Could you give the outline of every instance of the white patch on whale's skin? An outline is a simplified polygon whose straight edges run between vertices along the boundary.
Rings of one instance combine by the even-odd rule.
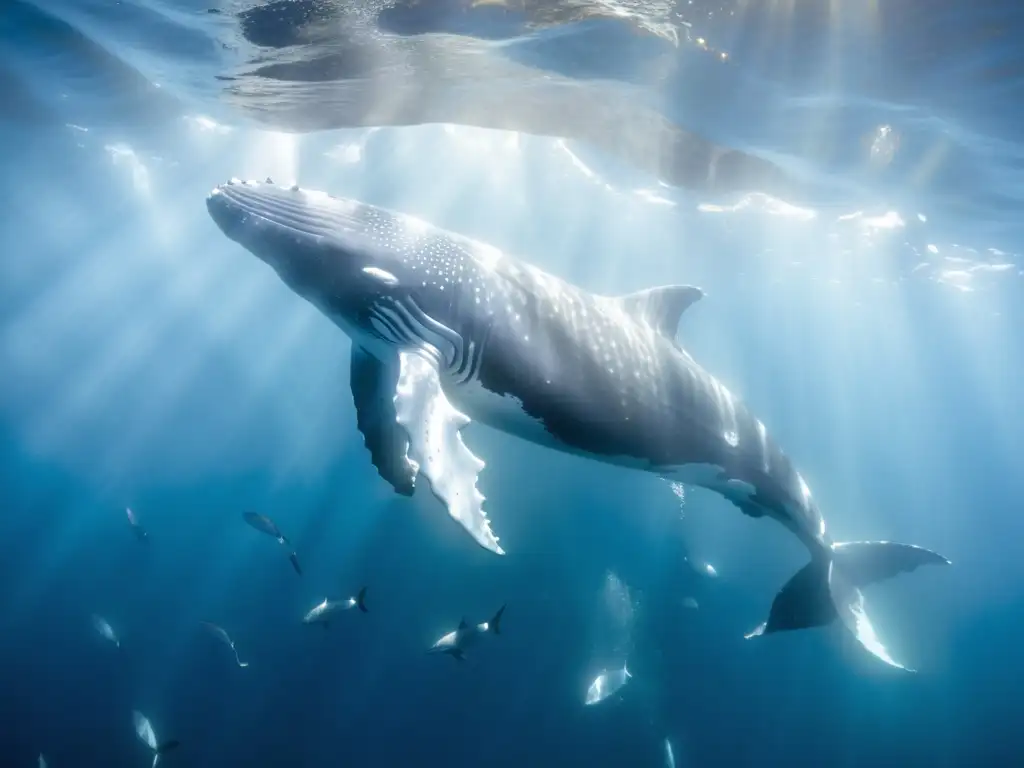
[[[399,281],[394,275],[387,271],[379,268],[370,266],[371,267],[364,267],[362,271],[369,276],[378,280],[382,283],[389,286],[397,285]]]

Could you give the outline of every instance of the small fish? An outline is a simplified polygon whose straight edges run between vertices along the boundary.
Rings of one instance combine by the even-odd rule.
[[[593,681],[586,692],[585,705],[593,705],[601,702],[621,689],[632,676],[625,663],[621,669],[609,670],[602,671]]]
[[[489,621],[474,625],[469,625],[464,618],[456,629],[446,634],[434,643],[428,652],[448,654],[459,661],[464,660],[466,651],[477,644],[480,639],[488,634],[500,635],[500,623],[506,606],[504,604]]]
[[[275,523],[267,516],[252,512],[243,512],[243,519],[252,527],[275,538],[279,544],[286,547],[290,547],[290,542],[282,533]],[[290,561],[297,574],[302,575],[302,570],[296,553],[293,549],[288,556]]]
[[[715,568],[709,563],[692,561],[688,558],[684,558],[684,559],[696,573],[704,575],[713,578],[717,578],[718,574]]]
[[[105,639],[115,644],[115,646],[120,647],[119,640],[111,626],[106,620],[99,616],[94,614],[91,618],[92,623],[96,631]]]
[[[340,613],[358,607],[363,614],[368,612],[365,602],[367,588],[363,587],[358,593],[356,597],[350,597],[344,600],[332,601],[326,598],[320,603],[312,608],[302,619],[303,624],[321,624],[326,630],[331,620]]]
[[[248,667],[250,663],[241,661],[234,643],[226,631],[221,627],[211,622],[201,621],[202,626],[221,641],[230,647],[235,656],[237,665],[243,668]]]
[[[154,755],[153,757],[152,768],[156,767],[162,755],[180,746],[179,740],[172,740],[158,744],[157,738],[150,722],[143,714],[137,711],[133,711],[132,714],[134,727],[138,737],[144,743],[153,751]]]
[[[137,517],[131,508],[126,508],[127,518],[134,534],[141,541],[145,541],[148,536],[148,532],[139,524]]]
[[[252,527],[275,538],[282,545],[288,546],[289,542],[279,529],[275,523],[267,516],[252,512],[243,512],[243,519]]]

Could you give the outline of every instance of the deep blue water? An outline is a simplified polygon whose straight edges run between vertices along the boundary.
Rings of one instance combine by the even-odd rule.
[[[161,739],[181,739],[164,766],[664,766],[668,738],[679,766],[1009,766],[1024,762],[1018,699],[1024,626],[1020,455],[1024,455],[1024,276],[1021,10],[1016,3],[690,3],[661,18],[580,18],[549,2],[530,12],[446,2],[397,9],[391,4],[8,0],[0,10],[0,205],[0,601],[0,761],[4,765],[150,765],[151,757],[132,731],[132,710],[145,712]],[[471,424],[465,438],[487,463],[480,483],[506,558],[478,549],[426,492],[399,498],[371,467],[349,395],[349,340],[254,258],[222,236],[205,212],[204,195],[227,178],[269,176],[403,210],[486,241],[597,293],[616,294],[667,283],[696,283],[708,293],[682,320],[681,343],[753,408],[807,477],[836,539],[909,541],[945,553],[953,568],[923,569],[870,591],[872,614],[896,656],[919,670],[914,676],[882,667],[836,627],[744,640],[807,554],[779,524],[748,518],[711,493],[688,488],[683,505],[661,479],[554,453]],[[461,663],[423,651],[462,617],[482,622],[504,603],[503,631]],[[348,596],[365,584],[370,611],[319,630],[298,621],[323,596]],[[596,673],[627,658],[633,678],[616,697],[587,708],[583,696]],[[242,522],[245,509],[270,514],[294,543],[305,572],[297,577],[278,545]],[[242,670],[199,622],[224,626],[250,666]],[[628,610],[609,611],[610,573],[629,588]],[[89,616],[103,615],[120,635],[120,650],[96,635]],[[146,544],[134,539],[123,510],[130,505],[150,534]]]

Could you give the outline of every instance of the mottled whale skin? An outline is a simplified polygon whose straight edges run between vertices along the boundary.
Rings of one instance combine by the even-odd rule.
[[[806,482],[757,418],[674,339],[681,314],[704,294],[692,286],[664,286],[617,297],[595,295],[506,255],[492,246],[431,225],[411,216],[315,191],[277,186],[268,182],[232,182],[216,187],[207,199],[208,212],[223,232],[272,267],[292,290],[312,303],[352,338],[352,386],[359,426],[378,472],[400,493],[412,494],[418,471],[427,474],[434,492],[481,545],[502,553],[483,511],[474,479],[484,464],[464,447],[457,430],[471,419],[544,446],[617,465],[635,468],[716,491],[750,517],[771,517],[804,542],[812,559],[777,595],[767,621],[747,636],[824,625],[838,618],[869,651],[900,668],[877,639],[865,611],[862,587],[925,564],[950,562],[942,556],[920,547],[882,542],[833,542]],[[449,423],[446,442],[417,440],[436,423]]]

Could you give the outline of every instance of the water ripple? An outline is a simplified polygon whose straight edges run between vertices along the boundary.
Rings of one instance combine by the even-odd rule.
[[[249,121],[275,130],[310,132],[330,129],[448,123],[556,137],[598,151],[659,181],[710,196],[757,192],[808,207],[927,209],[933,220],[970,222],[972,231],[1003,248],[1022,234],[1016,213],[1024,204],[1024,136],[1011,104],[1021,103],[1024,60],[1012,42],[1024,26],[1024,12],[1016,3],[992,2],[968,10],[908,0],[898,4],[765,3],[644,0],[590,0],[414,3],[408,0],[277,0],[266,2],[138,0],[114,5],[101,0],[11,0],[0,30],[7,52],[0,69],[17,120],[131,127],[163,128],[187,114],[205,114],[222,126]]]

